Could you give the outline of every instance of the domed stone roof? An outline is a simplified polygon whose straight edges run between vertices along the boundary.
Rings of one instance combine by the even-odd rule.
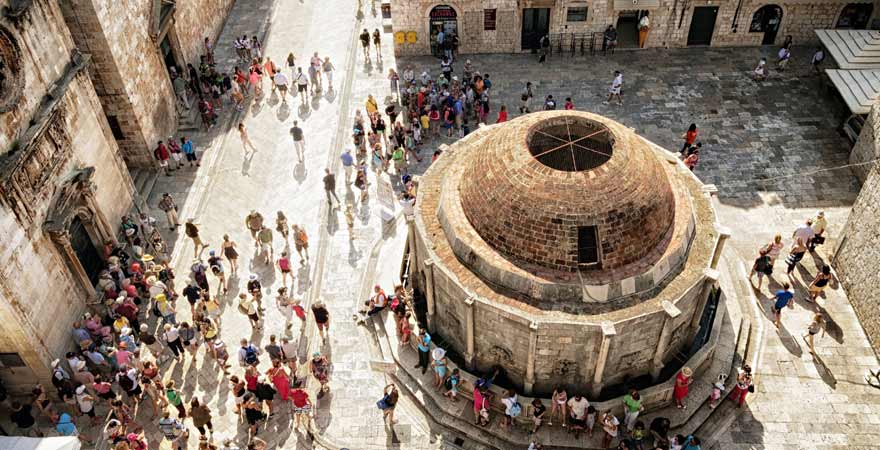
[[[650,253],[663,241],[675,218],[675,197],[665,170],[651,149],[629,129],[614,120],[585,112],[565,111],[547,111],[525,115],[503,125],[486,130],[485,136],[468,150],[470,163],[465,169],[458,186],[462,210],[476,233],[501,254],[513,261],[565,272],[594,269],[613,269],[638,261]]]

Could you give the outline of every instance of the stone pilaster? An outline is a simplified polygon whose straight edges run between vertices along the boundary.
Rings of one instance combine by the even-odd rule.
[[[424,269],[426,284],[425,292],[427,305],[427,315],[426,319],[429,332],[434,333],[435,301],[433,268],[434,264],[432,259],[426,258],[424,261]]]
[[[475,300],[473,297],[469,297],[464,300],[466,307],[466,352],[464,356],[466,365],[469,369],[473,369],[473,363],[475,355],[475,329],[474,306]]]
[[[665,313],[665,317],[661,333],[654,356],[652,364],[652,377],[656,383],[664,366],[663,358],[666,352],[670,341],[675,319],[681,315],[681,311],[669,301],[663,301],[662,306]]]
[[[531,395],[535,382],[535,370],[537,351],[538,323],[536,322],[531,322],[529,327],[530,331],[529,340],[529,350],[527,364],[526,375],[524,385],[524,394]]]
[[[601,327],[603,335],[599,353],[597,360],[593,378],[591,394],[592,397],[598,397],[604,385],[604,372],[611,343],[613,338],[617,334],[613,323],[606,321],[601,324]]]
[[[731,233],[730,229],[719,224],[716,224],[715,227],[718,237],[716,244],[710,264],[710,269],[716,269],[722,253],[726,242],[730,238]]]

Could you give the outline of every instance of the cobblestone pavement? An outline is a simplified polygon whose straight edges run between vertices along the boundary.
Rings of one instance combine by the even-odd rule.
[[[406,397],[397,409],[398,423],[392,430],[385,426],[375,405],[387,378],[370,366],[368,333],[349,319],[362,297],[363,287],[378,278],[388,287],[395,275],[374,268],[394,266],[393,251],[374,254],[377,244],[400,245],[404,225],[382,227],[372,176],[371,201],[357,206],[353,240],[340,210],[327,208],[321,182],[325,166],[338,171],[338,153],[350,143],[348,133],[355,109],[362,109],[366,94],[372,93],[382,105],[390,92],[384,73],[396,62],[391,54],[391,35],[384,34],[383,63],[366,64],[355,40],[355,30],[381,28],[380,20],[368,11],[360,23],[355,14],[355,0],[328,0],[319,4],[267,0],[259,2],[237,2],[216,47],[221,67],[234,65],[230,42],[241,34],[265,36],[265,52],[280,65],[291,50],[302,65],[314,50],[335,62],[335,88],[301,106],[299,97],[282,104],[276,95],[268,94],[242,113],[224,112],[219,127],[192,134],[201,153],[203,167],[160,178],[148,202],[154,208],[162,192],[172,192],[182,209],[181,217],[193,217],[201,224],[202,236],[216,250],[224,232],[237,242],[241,256],[239,274],[230,278],[230,293],[220,297],[224,306],[221,337],[233,350],[242,336],[263,346],[270,334],[284,335],[284,320],[268,299],[264,330],[251,332],[246,318],[237,312],[234,300],[250,274],[257,274],[271,292],[281,285],[280,274],[259,260],[243,222],[249,209],[258,209],[271,222],[276,210],[284,210],[291,223],[303,223],[311,239],[311,259],[297,271],[291,290],[307,304],[319,296],[325,299],[333,316],[330,340],[321,345],[311,326],[294,326],[290,337],[300,340],[301,359],[318,348],[332,357],[331,393],[319,402],[315,423],[319,444],[332,448],[441,448],[440,430]],[[526,80],[534,81],[539,98],[551,92],[561,100],[570,95],[579,109],[588,109],[620,120],[651,140],[670,148],[678,148],[684,128],[692,121],[700,125],[705,154],[696,172],[706,181],[718,184],[720,220],[733,229],[733,249],[749,260],[754,246],[776,231],[786,234],[819,206],[828,211],[832,234],[841,227],[859,186],[846,170],[758,183],[749,180],[791,175],[846,163],[846,142],[835,133],[842,107],[820,91],[817,78],[796,78],[803,65],[758,86],[746,77],[758,57],[759,49],[693,49],[671,51],[622,52],[607,58],[555,60],[541,66],[529,55],[472,57],[478,71],[491,68],[494,106],[503,100],[515,111],[519,91]],[[829,337],[818,341],[823,364],[812,361],[799,337],[809,315],[803,302],[784,319],[788,333],[769,333],[755,399],[725,437],[726,448],[783,448],[824,448],[833,444],[868,446],[880,415],[876,402],[860,381],[862,367],[877,364],[837,283],[823,303],[835,321]],[[166,377],[177,381],[187,401],[196,395],[213,409],[216,435],[234,437],[243,445],[248,431],[238,421],[226,380],[202,351],[195,360],[163,365]],[[260,435],[278,448],[313,448],[310,437],[291,429],[287,407],[282,407]],[[173,264],[182,285],[194,256],[191,242],[176,233],[165,236],[174,244]],[[601,104],[613,70],[623,68],[627,81],[623,107]],[[297,163],[288,132],[293,120],[301,122],[306,134],[306,162]],[[149,418],[149,408],[142,408],[138,417],[151,439],[150,448],[169,448]],[[246,155],[234,126],[243,121],[258,151]],[[345,187],[340,172],[337,191],[344,202],[353,202],[356,193]],[[438,71],[436,60],[416,57],[411,63]],[[275,238],[276,258],[285,244],[280,235]],[[180,302],[180,317],[189,317],[187,302]],[[804,51],[795,51],[795,58],[805,59]],[[233,373],[242,374],[233,361]],[[151,211],[164,224],[160,212]],[[216,293],[216,279],[209,277]]]

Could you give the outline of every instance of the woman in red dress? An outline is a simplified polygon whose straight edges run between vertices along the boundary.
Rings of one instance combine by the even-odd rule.
[[[280,395],[283,401],[287,401],[289,392],[290,392],[289,377],[288,373],[282,365],[280,360],[275,360],[272,367],[265,373],[271,381]]]
[[[689,390],[689,386],[692,381],[692,370],[688,367],[683,367],[681,371],[677,375],[675,379],[675,383],[673,395],[677,408],[681,409],[685,409],[684,399],[687,397]]]

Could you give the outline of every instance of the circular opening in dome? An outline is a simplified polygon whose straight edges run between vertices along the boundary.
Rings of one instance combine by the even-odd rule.
[[[531,154],[542,164],[551,168],[562,171],[575,172],[590,170],[600,166],[611,158],[613,150],[613,137],[608,128],[599,123],[581,118],[566,117],[568,118],[556,119],[537,124],[532,130],[528,139],[527,145]]]

